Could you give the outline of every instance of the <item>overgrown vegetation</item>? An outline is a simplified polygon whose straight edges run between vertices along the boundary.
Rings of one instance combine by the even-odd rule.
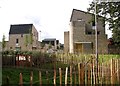
[[[4,48],[6,47],[5,35],[3,35],[2,42],[2,48],[4,52]]]

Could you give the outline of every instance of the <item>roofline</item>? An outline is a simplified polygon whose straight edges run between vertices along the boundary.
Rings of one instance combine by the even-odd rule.
[[[71,22],[73,16],[73,12],[76,11],[85,12],[83,13],[93,14],[91,13],[80,10],[76,9],[73,9],[72,12],[71,16],[70,21]]]
[[[80,44],[89,43],[93,43],[91,42],[75,42],[73,43]]]
[[[42,39],[45,40],[56,40],[56,38],[44,38],[46,39]]]
[[[23,25],[31,25],[33,28],[34,26],[34,28],[37,32],[38,34],[38,32],[34,24],[32,23],[27,23],[29,24],[25,23],[27,24],[11,24],[10,27],[11,29],[11,26]],[[10,35],[10,30],[9,33]],[[28,34],[28,33],[27,32],[27,34]]]
[[[13,25],[35,25],[31,23],[29,24],[10,24]]]
[[[71,16],[70,21],[71,22],[73,16],[73,12],[76,10],[77,11],[84,12],[82,13],[94,15],[93,13],[87,12],[81,10],[75,9],[73,9],[72,12]],[[97,15],[98,16],[104,18],[103,16]]]

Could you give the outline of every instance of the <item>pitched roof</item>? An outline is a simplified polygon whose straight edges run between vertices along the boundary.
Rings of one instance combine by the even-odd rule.
[[[55,41],[57,39],[53,38],[48,38],[46,39],[42,40],[44,41]]]
[[[85,14],[94,15],[93,13],[87,12],[81,10],[75,9],[73,9],[72,12],[70,20],[70,22],[74,20],[74,18],[79,17],[75,15],[77,14],[75,13],[79,14],[81,12]],[[103,16],[97,15],[99,18],[105,18]]]
[[[76,13],[82,12],[86,14],[91,14],[91,13],[80,10],[76,9],[73,9],[72,12],[70,20],[70,22],[73,21],[73,17],[75,17],[75,14],[73,13],[78,12]]]
[[[26,34],[31,33],[29,32],[33,30],[32,29],[33,24],[20,24],[16,25],[11,25],[10,28],[9,34]]]

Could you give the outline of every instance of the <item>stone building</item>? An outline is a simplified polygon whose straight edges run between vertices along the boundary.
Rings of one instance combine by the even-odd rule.
[[[38,50],[39,48],[38,36],[38,32],[34,26],[33,24],[18,24],[16,25],[11,25],[10,27],[9,36],[9,40],[6,45],[6,50],[12,50],[17,51],[18,50],[27,51]]]
[[[64,52],[67,53],[75,53],[90,54],[95,53],[95,29],[93,27],[95,23],[94,22],[94,15],[90,13],[75,9],[73,9],[70,21],[70,31],[64,32]],[[101,20],[103,17],[99,16],[97,16],[97,25],[98,41],[98,53],[106,53],[108,52],[107,41],[107,35],[105,33],[104,21],[103,23]]]
[[[50,46],[55,50],[59,49],[60,48],[60,44],[58,39],[57,41],[55,38],[49,38],[42,40],[42,43],[46,44]]]

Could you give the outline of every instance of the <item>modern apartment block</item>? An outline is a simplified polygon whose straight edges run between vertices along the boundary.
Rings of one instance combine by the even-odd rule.
[[[75,53],[90,54],[95,53],[95,30],[93,26],[94,26],[94,14],[93,14],[79,10],[75,9],[73,9],[70,21],[70,30],[66,32],[64,32],[64,52],[67,53]],[[100,21],[104,18],[100,16],[97,16],[97,26],[98,42],[98,53],[106,53],[108,52],[107,39],[107,35],[105,34],[105,30],[104,23],[106,22]]]

